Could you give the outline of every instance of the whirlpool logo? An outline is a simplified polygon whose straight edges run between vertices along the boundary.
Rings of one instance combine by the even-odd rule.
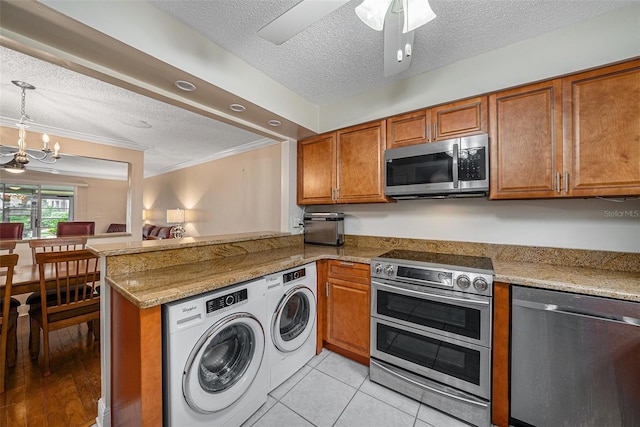
[[[194,306],[184,307],[182,308],[182,312],[184,313],[188,313],[192,311],[197,309],[197,307],[196,305],[192,305]]]

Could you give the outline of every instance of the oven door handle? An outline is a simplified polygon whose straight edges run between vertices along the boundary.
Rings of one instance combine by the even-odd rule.
[[[427,299],[425,297],[436,299],[452,301],[467,304],[483,306],[490,306],[491,302],[488,300],[480,300],[441,295],[427,292],[417,291],[410,289],[405,288],[401,286],[391,286],[380,282],[372,281],[372,283],[379,287],[384,288],[392,292],[394,291],[401,290],[409,294],[412,294],[423,299]]]
[[[387,372],[389,374],[395,376],[426,390],[439,394],[452,399],[457,400],[486,409],[488,405],[481,402],[469,399],[456,395],[447,392],[430,386],[419,382],[405,376],[400,373],[390,369],[377,362],[376,366]],[[375,364],[375,361],[371,362]]]

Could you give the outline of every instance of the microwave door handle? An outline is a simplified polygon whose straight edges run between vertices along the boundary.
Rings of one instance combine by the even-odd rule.
[[[458,147],[460,146],[457,144],[453,144],[453,162],[452,166],[453,176],[453,188],[458,188],[459,184],[458,162],[459,154]]]

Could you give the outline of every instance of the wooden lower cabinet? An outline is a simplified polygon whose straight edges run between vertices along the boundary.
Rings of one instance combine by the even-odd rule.
[[[509,349],[510,327],[510,284],[499,282],[494,282],[494,291],[493,302],[494,306],[493,315],[493,344],[492,349],[493,353],[492,372],[492,424],[499,427],[508,427],[510,406],[509,395]]]
[[[319,282],[318,299],[324,301],[318,306],[323,308],[322,331],[322,340],[324,347],[364,364],[369,364],[370,296],[370,285],[369,264],[363,264],[329,260],[319,263],[320,271],[324,268],[325,272],[318,275],[319,278],[325,278],[324,282]]]
[[[162,333],[161,306],[140,310],[116,291],[111,290],[111,347],[110,351],[111,363],[111,426],[147,426],[152,427],[161,426],[163,422],[162,391]]]

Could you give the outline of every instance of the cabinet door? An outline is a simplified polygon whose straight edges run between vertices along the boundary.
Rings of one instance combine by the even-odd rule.
[[[383,154],[386,144],[386,130],[385,121],[379,121],[352,127],[337,132],[337,173],[338,203],[346,203],[388,202],[384,194]]]
[[[329,278],[327,282],[328,287],[326,308],[327,312],[326,337],[327,342],[341,348],[354,353],[368,360],[370,351],[369,347],[370,311],[370,286],[336,279]]]
[[[334,194],[336,186],[336,133],[330,133],[321,135],[298,142],[297,161],[297,203],[301,205],[310,204],[327,204],[334,203]]]
[[[430,116],[430,110],[423,110],[397,116],[387,119],[386,123],[387,129],[387,138],[386,145],[387,149],[395,148],[423,143],[428,142],[430,137],[429,133],[431,121]]]
[[[431,141],[443,140],[458,137],[474,135],[487,132],[488,101],[486,96],[483,96],[436,107],[431,108],[431,116],[433,123],[433,127]]]
[[[550,81],[496,93],[489,96],[491,128],[490,187],[490,199],[498,199],[556,197],[561,196],[558,179],[562,170],[562,122],[561,85],[560,80]]]
[[[566,162],[563,189],[570,196],[599,196],[636,195],[640,194],[640,59],[631,62],[571,76],[563,79],[563,97],[565,132],[565,150],[564,154]]]

